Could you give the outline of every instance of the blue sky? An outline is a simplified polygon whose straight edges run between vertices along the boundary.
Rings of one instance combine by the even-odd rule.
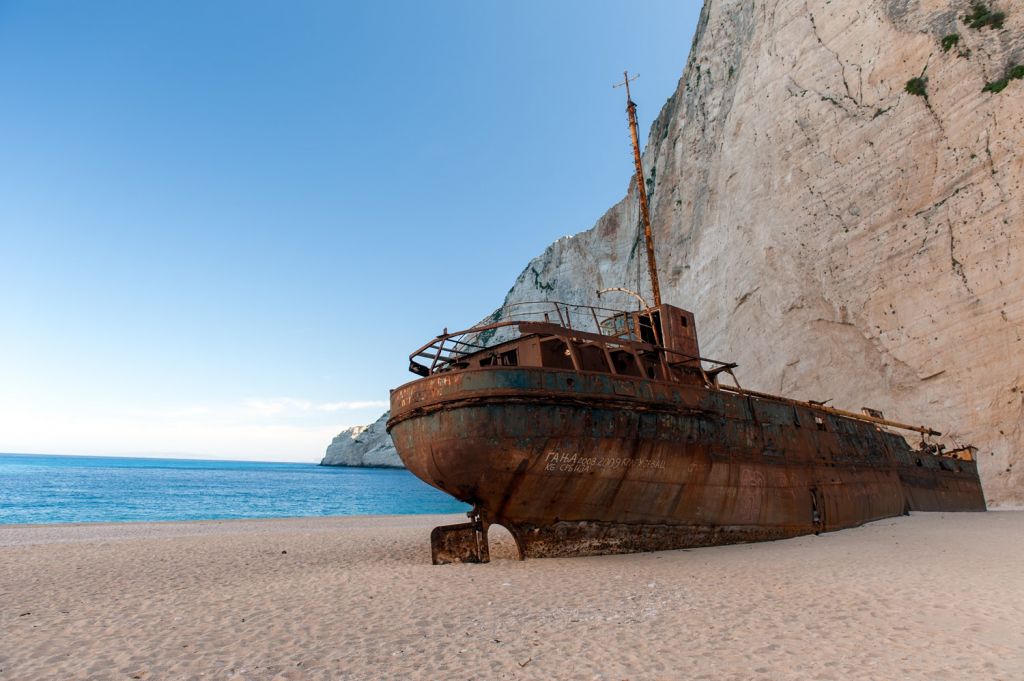
[[[468,326],[495,308],[526,263],[558,237],[586,229],[625,192],[632,168],[622,91],[610,88],[626,67],[642,75],[634,87],[643,135],[680,78],[700,9],[697,1],[603,2],[145,2],[110,0],[96,3],[3,0],[0,14],[0,451],[140,455],[314,461],[341,427],[372,421],[386,408],[388,389],[413,378],[406,370],[408,353],[443,327]]]

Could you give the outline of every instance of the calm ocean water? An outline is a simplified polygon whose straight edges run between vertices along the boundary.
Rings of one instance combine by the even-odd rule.
[[[111,521],[148,521],[383,514],[449,513],[466,511],[469,507],[430,487],[405,470],[320,467],[313,464],[301,464],[73,456],[19,455],[0,454],[0,524]]]

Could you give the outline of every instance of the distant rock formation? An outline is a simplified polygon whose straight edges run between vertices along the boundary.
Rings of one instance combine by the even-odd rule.
[[[342,430],[332,441],[319,465],[328,466],[383,467],[403,468],[404,467],[394,447],[390,436],[386,431],[386,424],[391,412],[387,412],[370,426],[356,426]]]
[[[904,422],[928,424],[947,434],[946,442],[971,442],[980,447],[978,464],[989,503],[1018,504],[1024,501],[1024,82],[1024,5],[1003,0],[986,4],[1007,13],[1002,26],[973,27],[962,16],[972,8],[968,0],[863,0],[717,0],[705,3],[685,73],[650,130],[644,157],[664,300],[695,311],[703,355],[737,363],[743,387],[820,400],[855,411],[866,405]],[[613,286],[648,289],[634,185],[625,197],[586,232],[558,240],[525,268],[506,298],[508,304],[542,298],[593,304],[595,289]],[[601,304],[631,303],[606,296]]]

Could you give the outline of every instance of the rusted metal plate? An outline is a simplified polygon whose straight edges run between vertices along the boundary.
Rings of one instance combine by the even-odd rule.
[[[824,431],[811,419],[801,419],[791,405],[751,404],[752,397],[694,386],[678,386],[671,390],[622,391],[623,377],[509,366],[442,374],[408,384],[393,392],[391,430],[395,445],[410,471],[429,483],[474,506],[485,524],[498,523],[509,529],[526,557],[652,550],[774,539],[850,527],[913,510],[984,510],[984,502],[973,461],[958,461],[951,471],[936,465],[924,471],[913,463],[916,457],[901,437],[901,457],[893,456],[893,436],[870,425],[829,416]],[[444,551],[467,554],[465,547],[478,539],[467,524]]]
[[[480,521],[435,527],[432,531],[431,536],[432,564],[437,565],[459,562],[466,563],[484,563],[489,562],[489,549],[486,536]]]

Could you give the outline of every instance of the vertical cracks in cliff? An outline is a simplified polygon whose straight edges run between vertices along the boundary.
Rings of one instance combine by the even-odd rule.
[[[956,240],[952,222],[947,219],[947,225],[949,236],[950,258],[953,271],[961,280],[965,288],[971,296],[977,300],[978,298],[973,289],[971,288],[962,263],[956,256]]]
[[[941,119],[933,108],[926,92],[923,97],[926,108],[935,122],[943,137],[947,137],[946,131]],[[925,65],[921,73],[920,78],[924,79],[931,60],[934,55],[934,52],[930,52]]]
[[[991,177],[999,192],[1004,205],[1008,200],[1007,194],[999,180],[990,146],[991,132],[986,128],[985,135],[985,152]]]
[[[848,232],[849,230],[840,214],[836,212],[822,194],[808,184],[807,188],[809,193],[822,204],[827,215],[837,222],[844,232]]]
[[[810,23],[813,35],[821,47],[831,54],[838,64],[845,91],[845,98],[850,100],[857,109],[863,108],[863,104],[854,94],[846,77],[846,63],[840,58],[839,54],[825,43],[818,32],[814,16],[806,0],[804,4]],[[853,65],[860,70],[860,65]],[[861,72],[861,81],[863,77]]]
[[[946,223],[949,239],[949,254],[952,271],[961,281],[965,289],[977,301],[978,297],[971,286],[962,262],[957,257],[957,241],[952,221],[949,217],[947,209]],[[962,192],[972,187],[976,183],[969,183],[956,188],[950,193],[927,208],[918,211],[914,214],[913,218],[923,218],[928,224],[927,214],[933,215],[950,200]],[[922,244],[922,250],[926,247]]]

